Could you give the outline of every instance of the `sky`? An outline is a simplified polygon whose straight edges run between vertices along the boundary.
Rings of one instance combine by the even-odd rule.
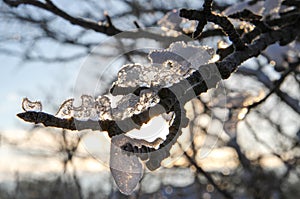
[[[38,100],[43,102],[47,101],[47,97],[51,93],[55,99],[55,102],[50,102],[57,106],[57,103],[61,103],[64,98],[70,97],[72,84],[76,76],[77,69],[80,62],[74,63],[66,67],[62,64],[45,65],[43,62],[31,63],[22,63],[19,59],[0,54],[1,66],[1,76],[0,80],[1,86],[0,96],[1,100],[0,109],[1,114],[0,117],[0,129],[15,129],[20,128],[21,122],[16,116],[16,114],[23,111],[21,104],[23,98],[27,97],[31,100],[34,101]],[[52,111],[49,106],[45,108]]]

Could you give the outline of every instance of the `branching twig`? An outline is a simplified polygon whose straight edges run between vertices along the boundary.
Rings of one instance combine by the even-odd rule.
[[[288,41],[292,41],[297,37],[299,33],[299,29],[300,29],[298,24],[300,20],[298,20],[292,25],[290,25],[277,30],[276,30],[262,34],[261,36],[245,49],[242,51],[237,51],[227,57],[222,61],[217,63],[219,69],[223,79],[225,79],[229,77],[232,72],[236,70],[237,66],[238,66],[243,62],[252,57],[255,57],[259,55],[264,49],[270,45],[275,43],[276,42],[285,43]]]
[[[195,32],[194,33],[195,37],[197,37],[201,35],[203,29],[207,22],[212,22],[222,27],[223,31],[227,34],[229,38],[233,43],[234,46],[236,50],[242,50],[246,47],[243,41],[241,40],[239,35],[232,24],[227,17],[223,16],[219,14],[213,13],[211,8],[212,0],[206,0],[204,3],[203,7],[203,11],[192,10],[182,9],[180,11],[180,16],[191,20],[196,20],[198,21],[198,25]]]
[[[284,81],[287,76],[292,72],[296,69],[295,68],[300,64],[298,63],[291,63],[290,66],[287,71],[285,71],[282,75],[274,84],[270,89],[269,93],[263,98],[260,100],[251,104],[252,105],[247,106],[246,108],[249,110],[256,107],[264,102],[274,93],[279,90],[281,85]],[[249,111],[248,112],[249,114]]]
[[[18,1],[10,0],[4,0],[5,3],[13,7],[17,7],[20,5],[31,5],[48,11],[56,15],[61,17],[66,20],[75,25],[78,25],[84,28],[89,29],[95,30],[97,32],[103,33],[109,36],[110,36],[117,34],[122,32],[118,29],[111,24],[110,26],[104,25],[102,25],[96,22],[80,18],[74,17],[65,12],[56,6],[52,1],[48,0],[44,3],[34,0],[16,0]]]
[[[210,183],[224,196],[229,199],[233,198],[230,193],[229,193],[225,190],[220,188],[211,176],[200,167],[185,151],[184,154],[187,159],[188,159],[191,164],[192,165],[196,168],[197,172],[205,176],[205,177],[208,181]]]
[[[240,67],[238,71],[239,74],[254,76],[256,76],[256,78],[268,88],[272,89],[273,87],[273,82],[269,79],[270,78],[261,71],[248,68],[244,67]],[[298,100],[290,96],[285,92],[280,90],[281,89],[275,89],[274,91],[280,99],[293,109],[293,110],[299,114],[300,114],[300,105]]]

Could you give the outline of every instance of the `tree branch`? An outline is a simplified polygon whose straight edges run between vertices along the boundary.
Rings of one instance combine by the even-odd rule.
[[[92,21],[80,18],[74,17],[65,12],[56,6],[52,1],[48,0],[44,3],[34,0],[4,0],[4,2],[12,7],[17,7],[20,5],[29,5],[37,7],[48,11],[68,21],[72,24],[80,26],[87,29],[91,29],[97,32],[103,33],[109,36],[113,36],[114,35],[123,32],[111,24],[107,25],[100,25],[99,23]]]
[[[280,45],[285,45],[294,40],[299,34],[300,28],[298,24],[300,23],[300,22],[299,18],[294,24],[284,27],[280,29],[271,31],[263,34],[261,36],[245,49],[240,51],[236,51],[227,57],[222,61],[217,63],[217,65],[219,69],[223,79],[227,79],[230,75],[230,74],[236,70],[238,66],[249,58],[258,56],[265,48],[274,43],[279,42]]]
[[[185,79],[175,84],[168,88],[162,88],[158,93],[160,100],[159,104],[151,108],[155,114],[150,116],[153,117],[161,114],[164,112],[168,112],[172,111],[173,106],[178,99],[183,104],[190,100],[195,96],[207,91],[208,88],[215,87],[220,80],[220,78],[216,77],[216,72],[213,66],[209,64],[199,67],[200,73],[198,70]],[[236,51],[222,61],[216,63],[219,71],[223,79],[227,79],[237,68],[241,63],[250,58],[257,56],[268,46],[278,41],[287,40],[292,41],[299,34],[300,27],[295,22],[295,24],[270,32],[264,34],[252,44],[243,50],[241,51]],[[57,125],[57,127],[73,130],[81,130],[85,128],[96,130],[107,130],[110,136],[117,135],[125,132],[119,128],[115,121],[100,121],[96,122],[84,121],[77,121],[74,119],[67,120],[55,117],[55,116],[50,117],[48,113],[39,112],[41,113],[26,112],[18,114],[20,118],[28,122],[37,123],[41,123],[47,126],[53,126]],[[136,123],[134,124],[126,124],[129,120],[128,118],[118,122],[120,125],[120,122],[126,126],[126,131],[132,130],[134,128],[139,128],[143,123],[147,123],[151,119],[149,114],[150,108],[145,111],[137,115],[133,115],[131,119]],[[300,112],[299,105],[295,105],[295,101],[282,92],[278,91],[280,98],[284,99],[291,107],[298,112]],[[176,92],[177,99],[174,99],[174,92]],[[160,109],[162,105],[165,110]],[[128,91],[133,91],[129,87]],[[46,118],[50,119],[49,123]],[[206,84],[210,81],[210,85]],[[97,124],[99,128],[95,128]],[[267,81],[268,85],[271,82]]]
[[[254,76],[268,88],[270,88],[272,92],[269,93],[275,92],[279,98],[289,106],[296,112],[299,114],[300,114],[300,104],[298,100],[293,98],[286,93],[280,90],[279,88],[272,91],[272,88],[274,88],[273,82],[269,79],[269,77],[262,72],[260,71],[244,67],[240,67],[242,68],[239,68],[238,73],[242,74],[243,75],[248,75]]]
[[[194,159],[189,156],[185,151],[184,154],[187,159],[188,159],[191,164],[192,165],[196,168],[197,172],[205,176],[205,177],[208,181],[210,183],[224,196],[229,199],[233,198],[230,193],[225,190],[220,188],[211,176],[212,175],[210,175],[206,172],[196,163]]]
[[[300,63],[291,63],[290,66],[287,71],[286,70],[279,79],[270,87],[270,91],[269,92],[265,97],[258,101],[246,107],[249,110],[253,108],[254,108],[259,105],[265,101],[274,93],[276,93],[277,90],[280,90],[280,87],[281,85],[284,81],[287,76],[296,69],[296,68]],[[249,114],[249,111],[248,112]]]
[[[53,2],[49,0],[45,3],[39,1],[33,0],[3,0],[6,4],[12,7],[17,7],[21,5],[29,5],[37,7],[50,12],[55,15],[60,17],[68,21],[72,24],[77,25],[83,28],[93,30],[97,32],[105,34],[108,36],[113,36],[122,33],[121,38],[130,38],[134,39],[139,38],[147,38],[156,40],[161,41],[175,42],[180,40],[184,41],[188,40],[186,36],[181,35],[177,37],[168,36],[157,34],[147,31],[142,30],[140,29],[136,31],[123,31],[113,26],[112,22],[109,16],[106,15],[107,24],[102,24],[94,21],[76,17],[70,15],[56,6]]]
[[[211,10],[211,6],[212,0],[207,0],[209,1],[205,1],[203,5],[204,9],[203,11],[193,10],[181,9],[180,12],[180,16],[191,20],[197,20],[199,23],[194,34],[197,38],[201,34],[203,29],[207,22],[212,22],[222,27],[223,31],[227,34],[229,38],[233,43],[234,46],[236,50],[242,50],[246,47],[243,41],[241,40],[239,35],[232,24],[226,16],[223,16],[212,12]]]

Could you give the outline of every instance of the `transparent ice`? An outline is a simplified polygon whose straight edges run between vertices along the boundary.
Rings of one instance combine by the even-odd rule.
[[[112,108],[111,102],[111,98],[107,96],[98,96],[96,99],[91,96],[85,95],[81,96],[82,102],[81,106],[75,107],[74,104],[74,99],[69,99],[64,102],[63,103],[55,116],[62,118],[69,118],[73,117],[79,120],[89,120],[87,119],[96,120],[121,120],[130,117],[134,114],[137,114],[158,103],[159,99],[155,92],[149,89],[146,89],[141,92],[139,97],[133,94],[123,95],[116,103],[116,107]]]
[[[117,120],[125,119],[125,118],[133,116],[133,114],[138,114],[144,111],[148,108],[153,106],[159,102],[159,99],[155,92],[149,89],[148,89],[141,91],[140,96],[137,96],[133,94],[124,95],[117,103],[117,107],[112,109],[112,114],[114,119]]]
[[[119,189],[123,194],[130,195],[134,190],[143,176],[143,165],[139,158],[137,156],[133,155],[127,155],[123,150],[122,152],[121,146],[122,146],[129,142],[133,144],[133,143],[132,139],[124,135],[116,135],[118,136],[114,136],[111,140],[110,161],[110,169],[113,177]]]
[[[145,89],[141,91],[139,96],[131,94],[116,97],[110,96],[99,96],[95,99],[94,97],[87,95],[81,95],[82,104],[78,107],[74,106],[74,99],[68,99],[62,104],[56,115],[57,117],[66,118],[73,117],[80,120],[121,120],[130,117],[134,114],[138,114],[146,110],[146,109],[159,103],[159,98],[156,94],[160,88],[171,86],[189,75],[200,66],[209,63],[213,55],[213,50],[207,47],[200,46],[196,46],[182,42],[175,42],[170,45],[168,49],[153,51],[149,53],[148,57],[151,63],[147,65],[135,64],[129,64],[124,66],[118,73],[118,78],[115,83],[115,86],[122,87],[149,87],[149,89]],[[112,107],[112,100],[116,105]]]
[[[106,96],[98,96],[95,101],[95,107],[96,113],[98,116],[100,120],[105,120],[112,119],[112,111],[110,99]]]
[[[98,116],[95,107],[95,101],[93,97],[88,95],[82,95],[81,98],[82,101],[81,106],[75,107],[73,103],[74,103],[74,99],[69,99],[64,102],[63,103],[57,113],[56,116],[62,118],[68,118],[73,117],[80,120],[84,120],[93,119],[97,120],[98,118]]]
[[[157,88],[168,87],[178,82],[184,78],[189,75],[196,69],[200,66],[208,63],[212,58],[214,52],[211,48],[200,46],[196,46],[182,42],[175,42],[170,45],[168,49],[162,50],[158,50],[150,52],[148,56],[151,62],[149,65],[145,65],[133,64],[126,65],[119,71],[118,75],[118,79],[114,84],[120,87],[155,87]]]
[[[22,109],[25,111],[33,111],[38,112],[42,111],[42,106],[41,102],[38,101],[34,102],[30,101],[28,98],[24,98],[22,102]]]
[[[152,142],[148,142],[144,140],[137,139],[131,138],[123,134],[115,136],[111,139],[110,162],[110,169],[113,177],[119,189],[123,194],[130,195],[134,190],[143,176],[144,170],[144,166],[142,162],[138,156],[131,154],[130,155],[125,151],[120,148],[129,142],[132,146],[136,146],[140,148],[144,145],[150,147],[157,147],[163,140],[160,138],[158,138]]]

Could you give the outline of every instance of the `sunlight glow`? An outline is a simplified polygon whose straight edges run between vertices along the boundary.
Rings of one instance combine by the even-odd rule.
[[[135,129],[127,133],[126,135],[132,138],[145,140],[149,142],[153,142],[155,140],[160,137],[161,138],[165,140],[169,132],[168,128],[169,126],[168,124],[162,116],[158,116],[149,121],[147,124],[142,125],[141,130]]]

